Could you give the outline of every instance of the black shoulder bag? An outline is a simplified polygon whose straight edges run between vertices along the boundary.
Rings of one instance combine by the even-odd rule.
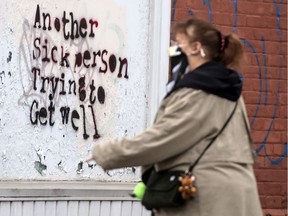
[[[194,185],[195,177],[192,172],[194,168],[205,153],[215,140],[223,131],[226,127],[235,112],[238,102],[238,100],[231,114],[220,131],[218,133],[210,142],[205,148],[204,150],[197,159],[185,172],[181,171],[170,171],[168,170],[157,172],[153,169],[150,175],[146,184],[146,188],[142,202],[146,209],[151,210],[155,209],[164,208],[178,207],[184,204],[188,199],[193,199],[196,189]]]

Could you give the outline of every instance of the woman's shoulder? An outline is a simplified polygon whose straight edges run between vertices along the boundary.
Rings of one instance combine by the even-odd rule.
[[[204,94],[203,95],[203,97],[206,93],[203,91],[198,89],[190,88],[186,87],[188,88],[182,88],[177,90],[173,92],[167,97],[166,98],[166,99],[171,100],[175,100],[177,98],[187,98],[196,96]]]
[[[212,101],[219,102],[217,101],[221,102],[227,99],[224,99],[212,94],[210,94],[204,91],[199,89],[189,88],[182,88],[178,90],[173,92],[173,93],[164,99],[163,102],[167,104],[174,103],[177,101],[181,102],[186,101],[190,103],[201,102],[199,101],[205,102],[203,101],[212,102]]]

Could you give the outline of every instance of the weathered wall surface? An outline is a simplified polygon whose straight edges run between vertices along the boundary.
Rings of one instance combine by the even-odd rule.
[[[30,0],[32,1],[2,0],[0,8],[0,125],[0,180],[15,179],[67,180],[89,178],[100,180],[134,180],[139,178],[139,171],[133,168],[121,169],[106,173],[98,166],[81,165],[80,161],[87,156],[93,144],[122,136],[131,136],[144,129],[146,125],[147,99],[147,78],[149,50],[149,1],[137,0],[114,0],[80,1],[74,0],[52,1]]]
[[[240,36],[247,55],[247,63],[243,69],[244,85],[244,96],[246,103],[252,129],[252,133],[258,155],[258,163],[255,167],[255,170],[261,197],[261,203],[266,215],[279,216],[286,215],[287,201],[287,0],[282,0],[278,1],[274,0],[246,0],[242,1],[234,0],[172,0],[172,23],[181,21],[193,16],[202,18],[218,26],[221,31],[226,34],[231,32],[235,32]]]

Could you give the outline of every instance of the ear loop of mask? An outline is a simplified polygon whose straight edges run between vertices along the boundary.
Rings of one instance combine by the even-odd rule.
[[[200,51],[200,55],[203,59],[206,55],[203,48],[201,48]],[[190,55],[194,55],[198,53],[197,51],[193,51],[188,54]]]
[[[188,54],[190,55],[194,55],[198,53],[197,51],[192,51]]]
[[[178,56],[182,54],[181,46],[179,45],[172,45],[174,46],[170,46],[168,49],[168,53],[170,57]],[[206,55],[203,48],[200,49],[200,54],[203,59]],[[194,55],[198,53],[197,51],[193,51],[188,54],[190,55]]]

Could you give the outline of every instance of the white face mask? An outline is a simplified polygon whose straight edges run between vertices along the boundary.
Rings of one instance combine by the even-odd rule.
[[[181,53],[181,46],[179,45],[172,45],[174,46],[170,46],[168,49],[168,54],[171,58],[172,57],[181,55],[182,51]]]

